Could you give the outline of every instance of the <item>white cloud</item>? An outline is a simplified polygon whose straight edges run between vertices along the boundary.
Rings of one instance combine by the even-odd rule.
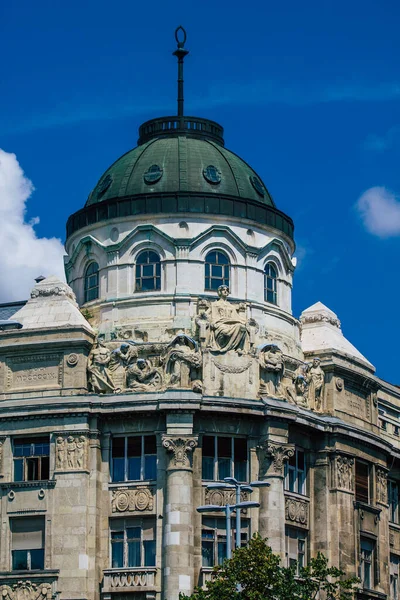
[[[54,274],[64,279],[63,261],[64,249],[60,240],[55,238],[39,238],[33,228],[38,222],[38,218],[34,217],[29,223],[25,221],[26,204],[34,189],[32,182],[25,176],[14,153],[8,153],[0,149],[0,298],[0,302],[4,302],[27,299],[34,284],[34,279],[40,275],[46,276]]]
[[[396,145],[399,141],[400,135],[400,126],[397,125],[392,127],[383,134],[382,135],[372,134],[368,135],[364,143],[364,149],[376,152],[381,153],[391,148]]]
[[[400,235],[400,203],[399,199],[395,194],[384,187],[372,187],[363,193],[356,203],[356,207],[368,232],[379,237],[384,238],[392,237]]]

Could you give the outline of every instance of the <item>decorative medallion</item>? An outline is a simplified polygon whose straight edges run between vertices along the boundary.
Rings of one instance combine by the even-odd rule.
[[[219,169],[213,165],[209,165],[203,169],[203,175],[204,177],[209,183],[214,184],[219,184],[221,181],[221,173]]]
[[[150,166],[143,176],[144,180],[147,184],[153,184],[159,181],[161,178],[163,174],[163,169],[158,165],[156,164],[152,164],[154,165]]]
[[[154,500],[152,491],[149,488],[141,486],[142,487],[126,490],[114,490],[112,497],[112,512],[115,513],[115,512],[152,511],[154,507]]]
[[[112,182],[112,176],[108,173],[99,184],[98,187],[98,194],[97,192],[98,197],[103,195],[107,190],[110,186]]]
[[[67,364],[72,367],[73,366],[75,366],[78,362],[79,358],[77,354],[75,353],[71,353],[67,358]]]
[[[342,378],[337,377],[335,381],[336,387],[338,391],[342,391],[344,386],[344,382]]]
[[[263,186],[259,179],[255,176],[250,176],[250,181],[253,187],[260,196],[264,197],[265,193],[264,187]]]

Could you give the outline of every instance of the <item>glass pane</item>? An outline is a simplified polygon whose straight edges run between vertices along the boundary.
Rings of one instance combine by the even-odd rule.
[[[26,459],[27,479],[29,481],[35,481],[39,479],[39,459],[37,458],[28,458]]]
[[[217,261],[215,261],[219,264],[225,264],[223,265],[229,264],[229,260],[226,255],[220,252],[218,252],[217,255]]]
[[[218,457],[227,457],[231,458],[232,452],[232,443],[231,438],[227,437],[218,437]]]
[[[142,276],[145,277],[153,277],[154,272],[153,269],[153,265],[144,265],[143,267]]]
[[[217,290],[219,286],[223,284],[223,283],[222,279],[211,279],[211,285],[209,289],[213,290]]]
[[[237,480],[241,482],[245,482],[247,479],[247,463],[246,461],[240,462],[235,461],[234,466],[234,476]]]
[[[41,459],[41,471],[40,476],[41,480],[48,480],[49,478],[49,457],[44,455]]]
[[[30,554],[31,564],[30,566],[32,570],[38,569],[43,570],[44,568],[44,549],[37,549],[33,550],[30,550]]]
[[[202,565],[205,567],[213,567],[214,565],[213,550],[213,542],[211,541],[204,541],[203,539],[202,544]]]
[[[123,561],[123,542],[115,542],[111,544],[112,548],[112,568],[120,568],[124,566]]]
[[[238,461],[246,461],[247,459],[247,440],[243,438],[235,438],[234,441],[234,458],[235,462]]]
[[[126,545],[128,545],[128,567],[137,567],[141,566],[140,545],[140,541],[136,541],[134,542],[130,542]]]
[[[24,550],[16,550],[12,551],[12,569],[15,570],[27,570],[28,568],[28,551]]]
[[[216,263],[216,252],[212,252],[208,253],[205,260],[209,263]]]
[[[203,456],[202,461],[202,479],[207,480],[213,480],[214,478],[214,458],[205,456]]]
[[[155,540],[146,540],[143,542],[144,546],[144,566],[155,566],[156,562],[156,544]]]
[[[150,436],[144,436],[144,450],[145,454],[155,454],[157,453],[156,440],[156,436],[152,435],[148,435]]]
[[[14,481],[23,481],[23,459],[15,459],[14,462]]]
[[[136,263],[139,264],[147,263],[148,259],[148,252],[141,252],[138,256],[136,260]]]
[[[212,457],[214,458],[215,452],[215,438],[212,436],[203,436],[202,443],[202,452],[203,456]]]
[[[140,436],[136,436],[134,437],[129,437],[128,440],[127,456],[130,457],[140,457],[142,452],[142,437]]]
[[[219,459],[218,460],[218,480],[222,480],[226,477],[230,477],[231,475],[231,460],[228,458],[221,458]]]
[[[156,455],[148,455],[146,456],[145,457],[145,471],[144,478],[147,479],[156,479],[157,477],[157,459]]]
[[[142,279],[141,288],[142,290],[146,291],[150,291],[155,289],[155,282],[154,278],[149,278],[147,279]]]
[[[127,540],[131,540],[140,541],[141,535],[141,528],[139,527],[128,527],[126,531],[127,539]]]
[[[222,266],[214,265],[212,267],[212,277],[217,277],[222,278],[223,274],[223,270]]]
[[[300,451],[297,452],[297,457],[298,467],[300,470],[304,470],[305,465],[304,456],[304,452]]]
[[[114,458],[112,461],[112,481],[124,481],[125,477],[124,468],[125,463],[125,459],[123,458]]]
[[[218,564],[222,564],[222,563],[226,557],[226,541],[220,541],[219,539],[218,544],[218,556],[217,561],[218,559]]]
[[[139,457],[134,457],[132,458],[128,458],[128,480],[140,480],[141,478],[141,458]]]
[[[117,438],[113,438],[112,443],[112,457],[115,458],[119,457],[118,458],[122,457],[123,458],[125,454],[125,438],[121,437],[122,438],[115,437]]]
[[[150,251],[148,253],[148,262],[151,263],[155,263],[160,261],[160,259],[157,253]]]

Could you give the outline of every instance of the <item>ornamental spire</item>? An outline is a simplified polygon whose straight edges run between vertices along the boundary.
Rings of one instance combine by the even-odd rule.
[[[177,50],[173,51],[173,55],[177,56],[178,62],[178,95],[177,99],[178,107],[178,117],[183,117],[184,111],[184,91],[183,86],[184,82],[183,77],[183,65],[185,56],[190,52],[183,47],[185,43],[187,38],[185,29],[180,25],[175,31],[175,37],[177,44]]]

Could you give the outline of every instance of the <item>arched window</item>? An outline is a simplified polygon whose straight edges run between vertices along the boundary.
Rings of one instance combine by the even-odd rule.
[[[97,262],[91,262],[88,266],[85,273],[84,293],[86,302],[99,298],[99,266]]]
[[[230,262],[228,257],[223,253],[219,251],[211,251],[206,255],[205,262],[205,290],[216,291],[220,285],[225,285],[229,286],[230,274]]]
[[[275,304],[277,304],[277,271],[275,267],[272,263],[267,263],[264,270],[264,295],[265,301]]]
[[[136,264],[135,289],[138,292],[142,291],[161,290],[161,264],[159,255],[155,251],[146,250],[139,253],[137,257]]]

